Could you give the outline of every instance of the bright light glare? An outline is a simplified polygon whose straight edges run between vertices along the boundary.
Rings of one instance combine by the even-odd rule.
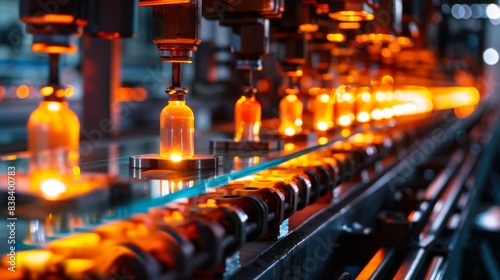
[[[321,131],[326,131],[328,128],[328,123],[323,121],[321,121],[316,124],[316,128]]]
[[[491,65],[495,65],[499,60],[499,56],[498,52],[494,49],[492,48],[488,48],[490,49],[486,49],[483,53],[483,59],[486,64]]]
[[[50,111],[54,111],[52,112],[59,111],[61,107],[61,106],[60,102],[50,102],[48,105],[49,112]]]
[[[500,9],[498,5],[494,4],[491,4],[487,6],[486,10],[486,14],[489,19],[496,19],[500,18]]]
[[[362,112],[358,113],[357,117],[357,121],[361,123],[364,123],[369,121],[370,119],[370,114],[367,112]]]
[[[290,127],[286,127],[284,131],[285,135],[290,136],[296,135],[295,134],[296,132],[294,128]]]
[[[50,199],[54,199],[56,198],[67,190],[67,186],[59,180],[55,179],[46,179],[40,183],[40,188],[46,198]]]
[[[348,115],[345,115],[340,117],[339,116],[338,123],[341,127],[342,126],[348,126],[352,124],[352,122],[349,116]]]
[[[175,162],[180,162],[182,160],[182,156],[178,154],[174,154],[170,156],[170,160],[174,161]]]

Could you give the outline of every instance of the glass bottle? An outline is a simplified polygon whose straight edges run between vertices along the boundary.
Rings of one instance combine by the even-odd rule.
[[[53,101],[47,97],[30,116],[27,124],[28,130],[28,149],[30,153],[29,166],[29,173],[31,187],[42,191],[47,198],[56,198],[61,194],[66,191],[69,185],[80,179],[80,169],[78,165],[79,159],[79,144],[80,124],[77,116],[69,107],[67,102],[61,100]],[[57,91],[64,91],[62,88]]]
[[[330,129],[334,126],[333,117],[333,97],[330,91],[332,91],[325,88],[321,88],[317,94],[314,99],[312,108],[313,112],[313,119],[314,129],[320,131],[326,131]]]
[[[369,122],[371,120],[371,116],[370,115],[372,111],[374,102],[372,99],[371,90],[367,87],[363,87],[358,89],[355,95],[356,97],[356,121],[361,124]]]
[[[251,89],[250,92],[251,92],[250,96],[243,95],[235,104],[235,135],[234,140],[238,142],[241,141],[252,141],[256,142],[260,141],[261,116],[262,112],[261,104],[256,100],[255,93],[256,89]]]
[[[354,110],[355,100],[354,96],[351,92],[351,88],[348,86],[341,86],[336,89],[336,100],[335,105],[336,123],[340,126],[349,126],[355,121]]]
[[[194,154],[194,114],[190,107],[185,104],[184,94],[171,94],[167,105],[162,111],[160,115],[160,157],[169,158],[174,161],[179,161],[185,158],[191,158]]]
[[[302,102],[297,97],[298,90],[293,88],[288,88],[284,91],[287,95],[280,101],[279,106],[279,111],[280,123],[279,132],[281,135],[292,136],[302,132],[303,119],[302,121],[303,106]]]

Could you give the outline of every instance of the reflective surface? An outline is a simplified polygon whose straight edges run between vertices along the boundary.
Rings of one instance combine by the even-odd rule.
[[[82,179],[86,178],[94,184],[87,193],[69,197],[63,201],[47,201],[23,188],[21,182],[27,182],[26,170],[28,161],[28,154],[5,155],[1,158],[0,165],[1,171],[12,165],[16,168],[18,184],[16,192],[17,197],[18,237],[24,240],[24,248],[37,246],[42,242],[59,238],[75,232],[87,231],[104,222],[129,217],[134,214],[147,212],[150,208],[160,206],[172,201],[205,193],[211,188],[224,185],[236,180],[270,168],[305,155],[331,146],[338,141],[362,131],[375,131],[388,128],[387,124],[362,128],[353,128],[343,138],[338,131],[319,142],[323,144],[288,143],[283,151],[269,152],[236,152],[217,154],[223,157],[224,163],[218,170],[185,172],[162,170],[141,170],[129,168],[129,157],[133,155],[158,152],[159,138],[155,137],[109,142],[105,141],[86,150],[82,155]],[[205,140],[224,136],[220,134],[210,133],[198,133],[196,139],[196,154],[209,154]],[[1,246],[0,251],[7,250]]]

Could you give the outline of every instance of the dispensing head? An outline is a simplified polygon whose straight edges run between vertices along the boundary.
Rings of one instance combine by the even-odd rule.
[[[281,65],[281,69],[282,75],[289,76],[297,76],[299,77],[303,75],[302,66],[306,63],[307,55],[307,50],[306,33],[317,31],[318,25],[313,22],[311,17],[312,9],[311,11],[312,6],[303,2],[302,0],[291,0],[286,2],[285,9],[282,19],[281,19],[276,22],[279,26],[274,36],[278,42],[278,59]]]
[[[365,0],[318,0],[317,3],[320,4],[328,4],[329,8],[329,16],[334,20],[345,22],[354,22],[369,21],[374,19],[373,11],[372,9]]]
[[[200,28],[201,21],[200,0],[165,0],[161,1],[140,1],[139,6],[151,6],[153,19],[152,24],[152,32],[153,40],[161,54],[162,61],[167,62],[172,62],[191,63],[193,58],[193,52],[197,50],[197,46],[201,43]]]
[[[89,23],[85,26],[84,33],[96,37],[107,39],[113,39],[130,37],[134,37],[137,29],[138,15],[138,0],[84,0],[84,9],[85,17]]]
[[[284,0],[241,0],[237,1],[227,0],[221,0],[219,1],[202,1],[202,13],[205,18],[210,19],[218,19],[221,25],[232,27],[233,31],[232,46],[236,61],[236,69],[257,70],[262,70],[262,61],[269,51],[269,19],[274,18],[279,18],[283,10]]]
[[[33,34],[33,38],[32,51],[36,52],[53,53],[75,53],[77,49],[75,42],[74,37],[82,34],[83,28],[87,23],[82,14],[82,5],[83,1],[71,0],[51,5],[43,1],[33,0],[20,0],[20,20],[27,25],[27,32]]]

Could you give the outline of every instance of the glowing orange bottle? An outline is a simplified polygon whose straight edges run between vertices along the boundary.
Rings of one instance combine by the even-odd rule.
[[[371,91],[369,87],[358,88],[356,95],[356,121],[359,123],[366,123],[370,121],[371,120],[371,116],[370,115],[372,111],[374,102],[372,99]]]
[[[354,96],[351,92],[351,88],[347,86],[341,86],[336,89],[335,95],[336,95],[335,109],[336,119],[336,123],[340,126],[349,126],[355,121],[354,110],[355,100]]]
[[[292,136],[302,132],[302,128],[303,120],[302,122],[303,104],[297,97],[298,90],[289,88],[284,91],[288,94],[280,101],[279,106],[279,112],[280,122],[279,133],[282,135]]]
[[[322,89],[316,96],[313,103],[313,120],[314,128],[319,131],[326,131],[331,128],[332,128],[334,124],[333,119],[333,99],[332,95],[327,91],[330,91],[326,89]]]
[[[78,165],[79,157],[79,143],[80,123],[75,113],[69,108],[68,103],[60,99],[56,101],[50,101],[46,98],[30,116],[27,126],[28,128],[28,148],[30,152],[29,168],[30,178],[30,186],[37,190],[41,190],[47,198],[55,198],[67,190],[72,183],[80,179],[80,169]],[[44,87],[41,93],[50,91],[51,93],[55,90],[51,87]],[[57,90],[64,92],[63,88]]]
[[[167,106],[162,111],[160,117],[160,154],[162,157],[169,158],[174,161],[179,161],[185,158],[191,158],[194,154],[194,115],[192,109],[185,104],[184,94],[172,94]]]
[[[253,141],[257,142],[260,141],[261,115],[262,109],[260,104],[255,97],[253,93],[250,97],[243,96],[236,102],[235,107],[235,141]]]

